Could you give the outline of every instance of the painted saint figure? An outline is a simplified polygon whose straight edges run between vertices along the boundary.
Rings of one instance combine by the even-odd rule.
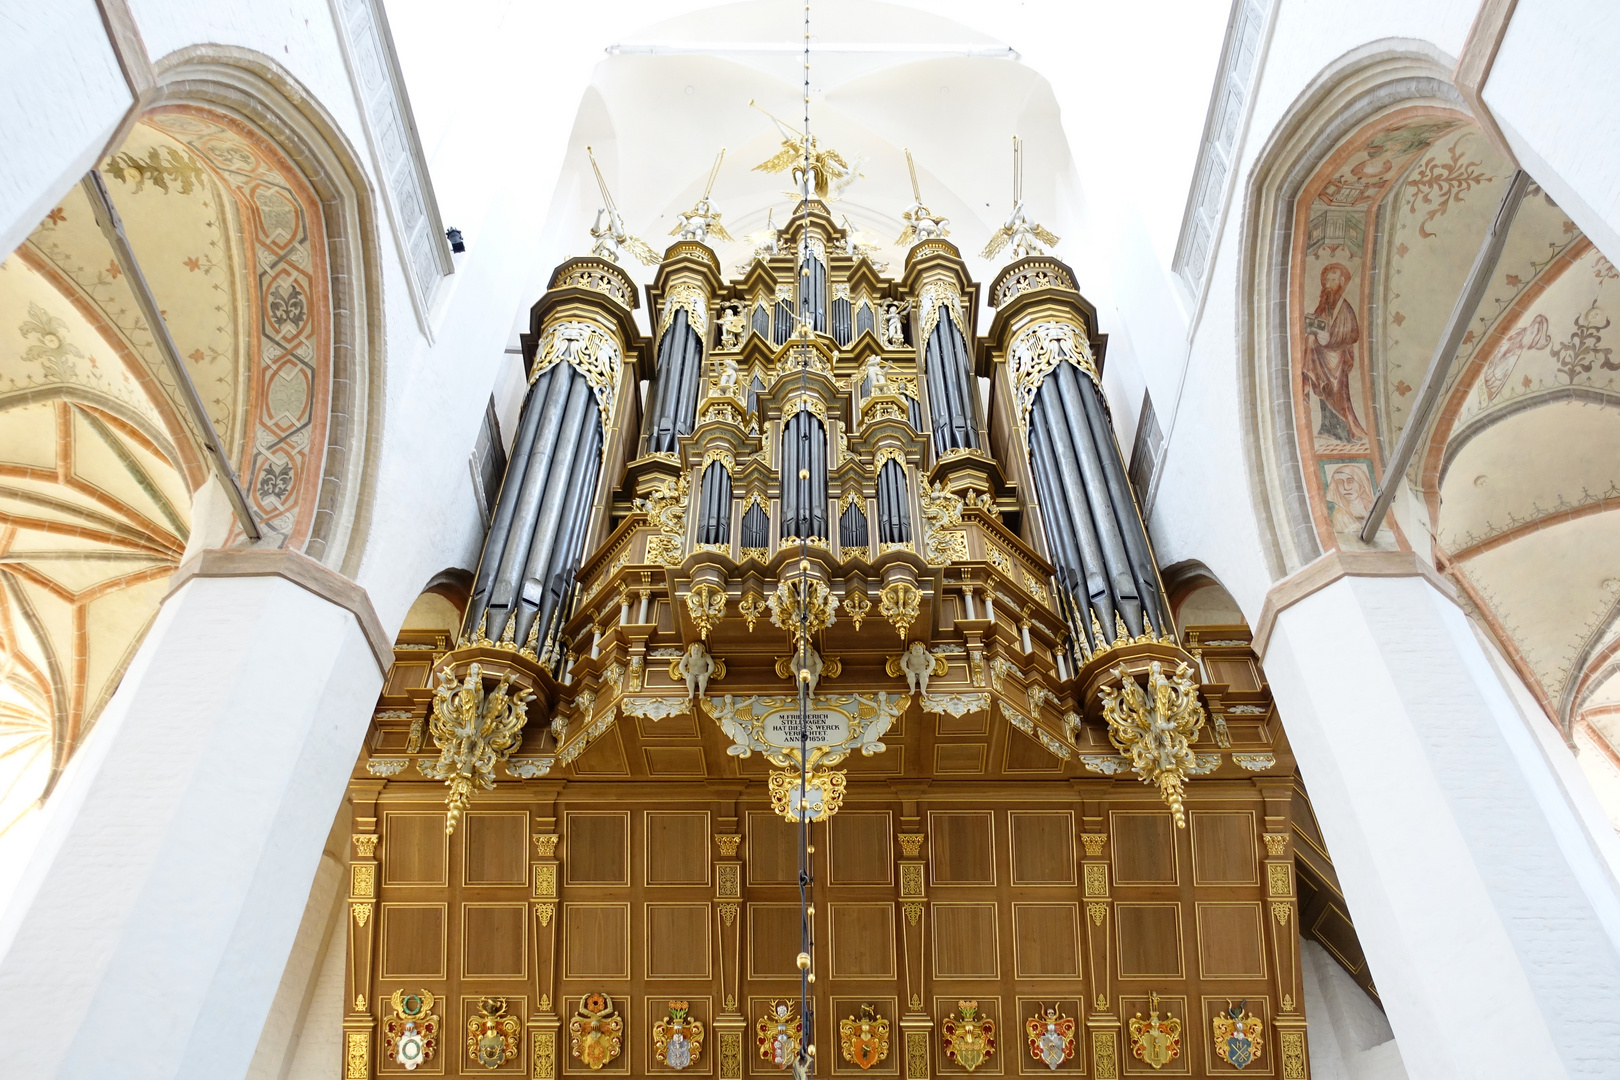
[[[1328,476],[1330,490],[1326,496],[1332,507],[1330,517],[1334,532],[1342,534],[1358,534],[1372,507],[1374,495],[1366,469],[1361,464],[1347,463],[1336,466]]]
[[[1340,443],[1364,442],[1368,435],[1355,413],[1351,391],[1351,380],[1359,334],[1359,324],[1352,305],[1343,295],[1352,278],[1350,270],[1341,263],[1332,263],[1323,268],[1320,278],[1321,288],[1316,309],[1305,317],[1306,338],[1302,377],[1305,389],[1318,399],[1320,414],[1317,436]]]

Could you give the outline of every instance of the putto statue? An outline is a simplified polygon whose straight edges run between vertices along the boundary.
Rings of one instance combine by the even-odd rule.
[[[692,642],[678,663],[677,669],[685,681],[688,697],[700,697],[706,694],[709,679],[716,669],[716,661],[701,642]]]

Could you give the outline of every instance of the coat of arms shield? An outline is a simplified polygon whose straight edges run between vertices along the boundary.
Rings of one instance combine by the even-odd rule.
[[[1263,1025],[1261,1020],[1246,1012],[1246,999],[1233,1008],[1228,1001],[1228,1011],[1214,1015],[1212,1026],[1216,1056],[1236,1068],[1243,1069],[1261,1057],[1262,1047],[1261,1033]]]
[[[1144,1021],[1138,1012],[1129,1023],[1129,1028],[1133,1055],[1155,1069],[1159,1069],[1180,1055],[1181,1020],[1173,1017],[1167,1010],[1164,1020],[1159,1019],[1159,996],[1153,992],[1150,996],[1150,1018]]]
[[[768,1002],[766,1013],[757,1020],[756,1027],[758,1052],[762,1060],[770,1062],[780,1069],[785,1070],[789,1068],[798,1054],[802,1032],[802,1021],[791,1002],[784,1000]]]
[[[968,1071],[973,1071],[995,1052],[995,1024],[992,1019],[978,1017],[978,1002],[974,1000],[958,1001],[959,1015],[946,1018],[942,1025],[946,1056]]]
[[[412,1070],[431,1059],[437,1047],[439,1017],[431,1013],[436,1000],[433,994],[424,990],[417,994],[407,994],[402,990],[396,990],[390,998],[395,1015],[385,1020],[383,1026],[385,1056],[391,1058],[407,1070]]]
[[[840,1046],[843,1057],[863,1070],[867,1070],[886,1059],[889,1049],[889,1021],[876,1015],[874,1007],[868,1004],[861,1004],[859,1018],[853,1016],[840,1020]]]
[[[598,1070],[618,1056],[622,1048],[623,1020],[616,1012],[608,994],[597,992],[584,997],[569,1024],[571,1054],[593,1070]]]
[[[668,1016],[655,1022],[651,1031],[655,1057],[669,1067],[678,1070],[688,1067],[700,1054],[705,1031],[702,1022],[689,1017],[689,1002],[671,1000]]]
[[[1024,1022],[1031,1056],[1047,1065],[1052,1071],[1058,1069],[1064,1062],[1073,1058],[1075,1053],[1075,1021],[1054,1008],[1042,1009]]]
[[[482,998],[479,1005],[479,1012],[468,1019],[468,1054],[471,1059],[488,1069],[495,1069],[517,1056],[521,1023],[518,1018],[507,1013],[508,1004],[506,998]]]

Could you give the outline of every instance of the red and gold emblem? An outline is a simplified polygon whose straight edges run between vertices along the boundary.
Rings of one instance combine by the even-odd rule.
[[[995,1024],[992,1019],[978,1017],[978,1001],[965,1000],[958,1003],[959,1015],[946,1018],[942,1025],[946,1057],[969,1071],[973,1071],[995,1052]]]
[[[802,1033],[802,1020],[791,1002],[783,1000],[769,1002],[765,1014],[758,1019],[756,1026],[758,1053],[762,1060],[769,1062],[784,1070],[789,1068],[798,1054]]]
[[[1038,1011],[1036,1015],[1025,1020],[1025,1029],[1030,1052],[1033,1058],[1042,1062],[1055,1071],[1065,1062],[1072,1059],[1075,1053],[1075,1020],[1064,1015],[1055,1007]]]
[[[1132,1051],[1135,1057],[1157,1070],[1179,1056],[1182,1022],[1169,1014],[1168,1009],[1163,1020],[1159,1019],[1159,996],[1153,992],[1150,996],[1150,1018],[1144,1021],[1138,1012],[1129,1023]]]
[[[890,1025],[888,1020],[877,1016],[872,1005],[862,1004],[859,1019],[853,1016],[840,1020],[840,1047],[844,1059],[853,1063],[863,1070],[867,1070],[887,1057],[890,1041],[889,1037]]]
[[[417,994],[407,994],[402,990],[396,990],[390,998],[394,1013],[383,1025],[385,1057],[395,1061],[409,1071],[430,1060],[437,1049],[437,1037],[440,1018],[431,1012],[436,1001],[434,995],[425,990]]]
[[[610,997],[603,993],[592,993],[584,998],[569,1024],[571,1054],[593,1070],[600,1069],[618,1056],[622,1048],[623,1020],[615,1011]]]

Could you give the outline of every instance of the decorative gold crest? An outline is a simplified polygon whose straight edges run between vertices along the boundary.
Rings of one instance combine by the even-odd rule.
[[[1226,1013],[1217,1013],[1212,1022],[1214,1045],[1217,1058],[1226,1062],[1236,1068],[1242,1069],[1261,1058],[1263,1021],[1246,1012],[1246,999],[1234,1008],[1229,1003]]]
[[[942,1024],[946,1057],[972,1072],[995,1052],[995,1024],[993,1020],[978,1017],[978,1003],[975,999],[958,1002],[959,1016],[947,1017]]]
[[[867,1070],[886,1059],[890,1043],[889,1035],[890,1027],[889,1021],[876,1015],[873,1006],[864,1003],[860,1008],[860,1018],[851,1017],[840,1020],[840,1047],[844,1059],[855,1064],[863,1070]]]
[[[696,1061],[700,1054],[705,1031],[703,1022],[689,1018],[689,1002],[671,1000],[669,1004],[669,1015],[653,1024],[652,1035],[655,1057],[670,1068],[683,1069]]]
[[[599,992],[586,995],[569,1024],[571,1056],[583,1061],[591,1070],[598,1070],[618,1056],[622,1050],[623,1020],[614,1009],[611,999],[608,995]]]
[[[469,1058],[489,1069],[494,1069],[517,1057],[522,1023],[517,1017],[507,1013],[507,998],[481,998],[478,1014],[469,1019],[467,1046]]]
[[[1045,1064],[1052,1070],[1058,1069],[1064,1062],[1073,1059],[1075,1052],[1075,1021],[1054,1008],[1040,1010],[1025,1022],[1028,1046],[1033,1058]]]
[[[1155,1069],[1159,1069],[1180,1055],[1180,1041],[1182,1022],[1169,1014],[1168,1009],[1163,1020],[1159,1020],[1159,996],[1155,993],[1150,993],[1150,1018],[1144,1021],[1139,1012],[1129,1022],[1132,1052],[1138,1058]]]
[[[433,994],[425,990],[415,994],[407,994],[402,990],[396,990],[390,1000],[395,1014],[383,1023],[385,1057],[393,1060],[409,1071],[431,1059],[436,1051],[440,1017],[431,1013],[436,1000]]]
[[[791,1001],[769,1001],[766,1013],[757,1020],[756,1027],[758,1052],[761,1059],[774,1064],[780,1069],[786,1070],[791,1066],[798,1053],[802,1036],[802,1020],[797,1014],[796,1006]]]

